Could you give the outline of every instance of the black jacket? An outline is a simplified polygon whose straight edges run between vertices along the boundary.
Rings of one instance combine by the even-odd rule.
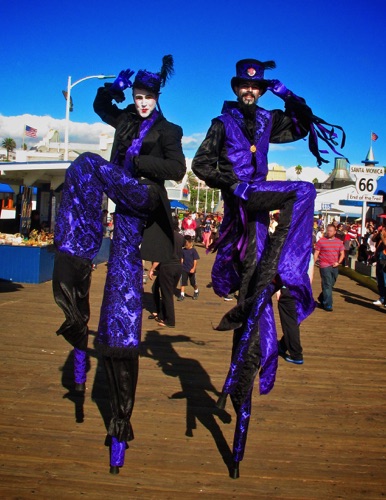
[[[144,139],[139,155],[134,161],[137,177],[145,179],[141,182],[158,185],[161,204],[159,209],[154,211],[148,220],[141,247],[141,253],[144,260],[163,262],[172,258],[174,252],[173,245],[173,232],[170,205],[164,185],[165,180],[181,181],[186,171],[185,159],[182,149],[182,128],[167,121],[161,114]],[[107,87],[100,87],[94,102],[94,109],[101,119],[116,129],[111,157],[111,161],[119,164],[123,164],[126,151],[138,134],[140,124],[142,120],[137,113],[133,103],[122,110],[112,103],[113,97]]]

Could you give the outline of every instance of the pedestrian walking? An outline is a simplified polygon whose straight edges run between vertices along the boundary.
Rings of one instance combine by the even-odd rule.
[[[322,291],[318,299],[324,310],[331,312],[333,308],[332,290],[338,276],[338,266],[343,263],[345,256],[345,251],[343,243],[340,239],[336,237],[336,228],[332,223],[327,226],[326,236],[322,238],[316,243],[314,256],[315,262],[319,261],[319,266],[322,283]]]

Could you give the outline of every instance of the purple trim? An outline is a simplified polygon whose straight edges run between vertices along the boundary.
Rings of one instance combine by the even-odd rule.
[[[229,371],[222,391],[227,394],[232,394],[240,382],[240,378],[245,361],[247,357],[249,344],[254,331],[256,330],[256,322],[259,321],[259,326],[263,326],[265,329],[260,331],[261,363],[263,373],[260,373],[260,389],[261,394],[267,394],[273,387],[277,365],[277,344],[275,323],[273,317],[273,311],[272,307],[271,296],[274,290],[274,285],[269,285],[260,296],[252,312],[247,320],[243,333],[232,358]],[[267,340],[262,338],[267,335]],[[275,337],[274,344],[271,340]]]
[[[87,358],[86,351],[78,349],[79,348],[74,348],[73,353],[74,351],[74,378],[76,384],[82,384],[86,382],[86,364]]]
[[[244,260],[246,253],[248,245],[248,239],[249,233],[248,235],[247,214],[246,209],[242,203],[240,203],[239,208],[240,215],[243,229],[243,231],[239,241],[237,245],[237,249],[240,253],[240,260]]]
[[[245,401],[237,413],[237,419],[234,436],[233,447],[233,455],[232,457],[235,462],[241,462],[244,456],[245,449],[247,438],[248,430],[250,419],[252,403],[252,389],[251,389]]]
[[[113,466],[122,467],[124,464],[125,455],[125,451],[127,447],[127,443],[124,441],[118,441],[118,440],[114,435],[111,439],[110,461],[110,465]]]
[[[143,120],[140,126],[139,131],[138,137],[133,140],[129,148],[127,149],[125,158],[124,167],[128,169],[132,173],[134,167],[133,162],[133,158],[139,155],[142,145],[143,141],[145,137],[148,133],[150,129],[158,118],[160,114],[157,110],[154,110],[150,116],[147,119]]]

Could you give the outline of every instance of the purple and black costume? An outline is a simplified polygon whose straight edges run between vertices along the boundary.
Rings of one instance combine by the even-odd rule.
[[[211,188],[221,188],[224,201],[224,217],[215,247],[217,253],[212,272],[212,280],[215,293],[222,297],[239,290],[238,304],[223,317],[216,330],[234,330],[232,360],[218,405],[225,405],[226,396],[230,394],[237,418],[233,449],[233,465],[230,472],[232,477],[238,477],[238,464],[243,458],[251,409],[251,399],[254,380],[258,372],[260,377],[260,394],[267,394],[274,385],[278,356],[277,339],[271,297],[274,292],[284,284],[295,298],[299,324],[314,310],[314,303],[309,277],[307,273],[312,246],[312,236],[315,190],[311,183],[297,182],[265,181],[268,171],[267,156],[269,143],[285,143],[302,139],[312,128],[311,150],[318,151],[314,142],[321,126],[328,140],[326,129],[320,125],[323,121],[315,118],[303,99],[296,96],[285,88],[285,111],[278,110],[268,111],[258,106],[248,110],[238,102],[225,102],[220,116],[214,119],[205,139],[196,154],[192,166],[193,172]],[[255,60],[243,60],[236,64],[237,76],[232,81],[232,88],[246,82],[258,82],[265,91],[271,82],[263,79],[264,69],[274,67],[274,63],[265,64]],[[269,210],[280,209],[280,221],[273,236],[268,238]],[[323,161],[317,151],[318,160]]]
[[[108,85],[99,89],[93,107],[100,117],[116,129],[111,163],[92,153],[81,154],[68,168],[56,224],[55,241],[57,251],[53,280],[54,299],[64,311],[66,320],[58,331],[74,346],[75,381],[84,391],[85,373],[82,369],[87,346],[89,310],[89,290],[91,279],[91,263],[101,245],[103,233],[101,210],[103,192],[116,203],[116,209],[107,276],[96,343],[103,357],[109,386],[112,415],[108,432],[112,438],[110,464],[115,474],[123,464],[127,441],[134,438],[130,421],[133,408],[138,372],[139,345],[141,340],[143,259],[164,262],[172,259],[174,251],[172,222],[169,203],[164,185],[166,179],[181,180],[186,170],[181,143],[182,129],[166,120],[159,111],[154,110],[148,118],[140,118],[132,104],[122,110],[112,103],[113,98],[119,102],[124,99],[123,90],[132,84],[126,86]],[[138,73],[133,85],[157,94],[167,78],[143,70]]]

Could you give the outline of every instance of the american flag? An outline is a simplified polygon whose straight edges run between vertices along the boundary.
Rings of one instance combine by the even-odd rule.
[[[25,127],[25,134],[26,136],[36,138],[37,136],[37,129],[31,127],[27,125]]]
[[[376,141],[378,139],[378,135],[373,132],[371,136],[372,140],[372,141]]]

